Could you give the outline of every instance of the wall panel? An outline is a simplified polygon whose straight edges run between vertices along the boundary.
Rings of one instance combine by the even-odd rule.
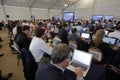
[[[3,9],[1,5],[0,6],[0,21],[4,20],[5,22],[5,17]]]
[[[34,15],[36,19],[48,19],[48,15],[49,17],[48,13],[48,9],[42,9],[36,8],[32,8],[31,12],[32,14],[33,15]]]
[[[20,19],[20,20],[24,19],[29,20],[31,19],[30,14],[29,8],[20,7],[10,6],[5,6],[6,14],[9,15],[9,19],[15,20]]]

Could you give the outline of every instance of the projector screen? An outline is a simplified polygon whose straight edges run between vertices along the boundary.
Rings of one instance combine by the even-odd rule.
[[[74,12],[63,12],[62,17],[63,22],[73,22],[74,16]]]

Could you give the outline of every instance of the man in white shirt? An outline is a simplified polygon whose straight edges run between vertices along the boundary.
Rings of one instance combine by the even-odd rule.
[[[39,66],[42,56],[43,57],[44,52],[45,53],[49,55],[53,54],[52,53],[52,50],[48,47],[44,40],[45,38],[45,30],[41,28],[36,28],[35,33],[35,37],[33,37],[33,38],[30,45],[29,50],[30,50],[32,54],[35,59],[35,60]]]
[[[109,33],[108,36],[111,37],[118,38],[116,39],[120,40],[120,25],[117,25],[114,32]]]

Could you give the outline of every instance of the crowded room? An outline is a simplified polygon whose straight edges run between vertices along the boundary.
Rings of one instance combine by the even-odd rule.
[[[120,80],[120,12],[120,0],[0,0],[0,80]]]

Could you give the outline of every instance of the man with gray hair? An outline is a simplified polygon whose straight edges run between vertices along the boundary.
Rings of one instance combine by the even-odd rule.
[[[36,74],[35,80],[83,80],[83,78],[81,78],[83,72],[81,68],[79,67],[80,68],[76,68],[75,72],[73,72],[65,68],[68,66],[71,59],[70,54],[71,51],[69,47],[65,44],[58,44],[52,49],[51,62],[49,63],[44,64],[44,63],[41,65],[39,67]],[[75,78],[78,77],[80,78]]]

